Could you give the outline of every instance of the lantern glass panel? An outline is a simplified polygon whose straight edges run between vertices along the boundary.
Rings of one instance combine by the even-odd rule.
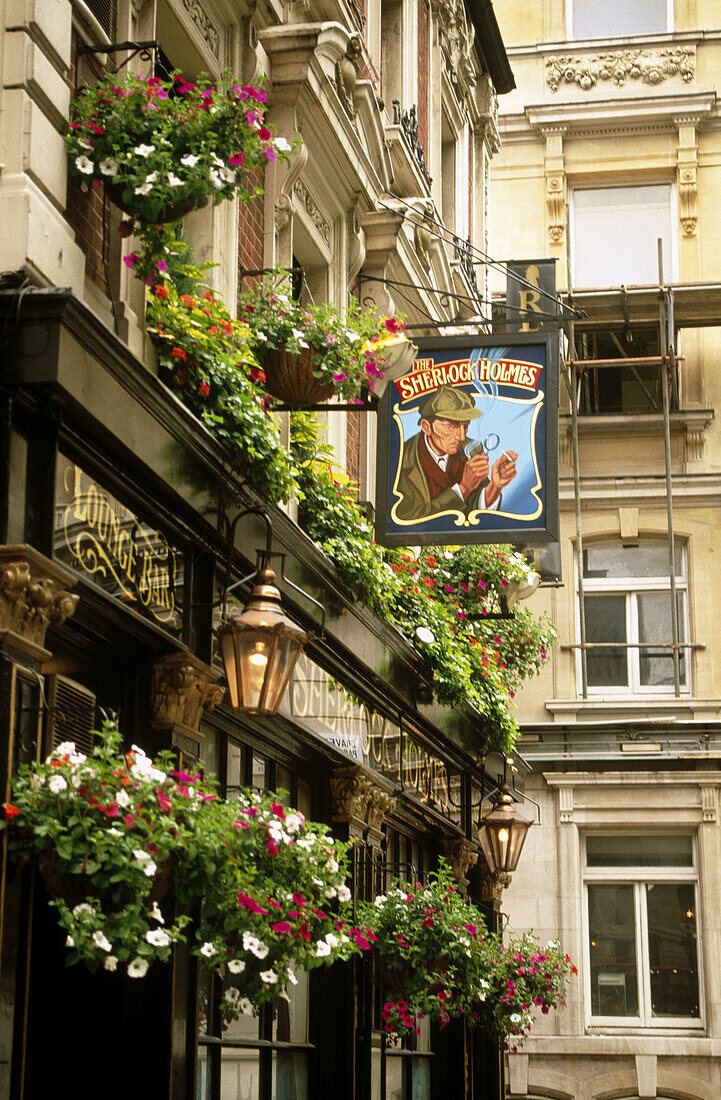
[[[272,714],[276,713],[280,703],[296,660],[303,643],[303,638],[296,636],[285,636],[278,638],[274,638],[275,647],[269,661],[266,676],[266,692],[265,697],[262,701],[262,711]]]

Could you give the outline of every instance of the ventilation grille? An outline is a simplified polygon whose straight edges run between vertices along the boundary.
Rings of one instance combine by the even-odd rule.
[[[116,17],[116,0],[84,0],[85,5],[96,19],[109,38],[111,43],[115,41]]]
[[[61,675],[54,675],[48,678],[48,699],[50,711],[49,726],[49,741],[51,750],[65,741],[73,741],[78,751],[89,754],[93,747],[93,736],[92,731],[95,725],[96,696],[83,686]]]

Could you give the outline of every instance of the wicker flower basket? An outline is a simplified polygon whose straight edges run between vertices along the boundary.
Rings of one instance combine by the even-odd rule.
[[[336,390],[332,384],[322,382],[313,375],[315,348],[305,349],[296,355],[281,348],[267,350],[264,361],[264,369],[266,377],[266,392],[289,405],[310,405],[328,401]]]

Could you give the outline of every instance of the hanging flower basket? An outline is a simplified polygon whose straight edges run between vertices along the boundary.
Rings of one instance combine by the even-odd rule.
[[[328,303],[306,306],[291,296],[287,272],[277,267],[254,289],[239,298],[239,316],[248,324],[250,345],[264,364],[267,392],[289,404],[312,404],[326,401],[334,394],[362,403],[360,394],[364,385],[373,393],[377,381],[383,379],[387,362],[386,349],[397,345],[408,346],[403,330],[405,324],[394,317],[385,317],[372,308],[365,308],[353,297],[343,309]]]
[[[333,383],[323,382],[314,376],[316,348],[301,349],[297,354],[281,347],[267,350],[264,361],[265,383],[266,391],[272,396],[289,405],[310,405],[328,401],[336,391]]]
[[[154,224],[164,224],[178,221],[197,208],[197,204],[195,198],[189,198],[181,202],[170,202],[165,206],[158,209],[154,216]],[[130,194],[127,201],[124,197],[124,188],[105,179],[105,190],[112,203],[132,218],[137,215],[137,203]]]

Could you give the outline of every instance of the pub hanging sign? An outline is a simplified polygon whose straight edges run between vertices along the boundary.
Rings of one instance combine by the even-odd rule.
[[[419,352],[410,372],[389,383],[380,404],[377,485],[376,540],[387,546],[497,542],[542,544],[558,540],[557,418],[558,414],[558,334],[552,332],[491,336],[436,338],[418,341]]]

